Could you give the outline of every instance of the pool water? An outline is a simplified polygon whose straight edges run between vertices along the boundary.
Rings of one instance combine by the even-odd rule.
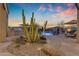
[[[53,34],[49,32],[43,32],[42,35],[47,36],[52,36]]]

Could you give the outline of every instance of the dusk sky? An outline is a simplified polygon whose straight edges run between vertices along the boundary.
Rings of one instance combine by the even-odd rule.
[[[9,4],[8,3],[9,13],[9,26],[19,26],[19,24],[22,24],[22,17],[21,19],[22,15],[22,9],[24,9],[26,19],[26,23],[28,23],[30,20],[32,15],[31,15],[33,11],[35,14],[35,19],[38,24],[43,25],[44,21],[48,20],[46,21],[48,21],[48,25],[46,26],[52,26],[56,25],[56,24],[61,22],[62,21],[66,22],[72,20],[77,20],[77,12],[76,8],[74,4],[71,4],[67,3],[69,4],[59,3],[31,3],[21,4],[17,3],[19,4],[13,4],[15,3],[11,4],[13,3]]]

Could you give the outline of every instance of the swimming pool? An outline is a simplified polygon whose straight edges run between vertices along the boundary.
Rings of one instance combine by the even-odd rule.
[[[53,36],[53,34],[49,32],[43,32],[42,35],[45,36]]]

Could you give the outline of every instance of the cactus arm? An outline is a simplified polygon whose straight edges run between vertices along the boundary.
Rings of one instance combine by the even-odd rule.
[[[31,28],[30,32],[31,30],[31,41],[35,40],[34,39],[35,33],[35,24],[34,13],[32,13],[31,24],[30,22]]]
[[[36,27],[35,36],[34,37],[34,41],[38,40],[38,27]]]
[[[47,25],[47,21],[45,21],[45,23],[43,27],[43,34],[45,30]]]
[[[23,27],[24,34],[26,39],[28,39],[29,42],[30,40],[30,36],[29,35],[28,28],[26,26],[26,22],[25,24],[26,20],[25,22],[24,10],[22,10],[22,15]]]

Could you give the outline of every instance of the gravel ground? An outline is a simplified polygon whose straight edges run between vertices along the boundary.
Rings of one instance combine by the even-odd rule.
[[[61,55],[68,56],[79,56],[79,43],[76,43],[76,39],[72,38],[69,38],[65,37],[62,33],[62,35],[53,36],[51,37],[47,37],[47,42],[49,43],[44,46],[54,48],[57,50],[61,51]]]
[[[8,37],[5,42],[1,43],[0,44],[0,56],[45,56],[47,55],[40,50],[43,46],[45,44],[36,44],[38,43],[33,44],[29,44],[27,43],[26,45],[22,45],[18,48],[15,47],[16,45],[12,43],[12,40],[16,38],[17,36],[16,37],[15,36],[9,37]]]
[[[12,56],[12,54],[7,51],[7,46],[11,43],[9,42],[3,42],[5,43],[0,43],[0,56]]]
[[[17,46],[11,42],[10,37],[9,40],[5,41],[7,42],[0,43],[0,56],[15,56],[13,55],[18,56],[48,56],[42,51],[41,50],[41,49],[44,45],[44,47],[48,47],[51,48],[49,47],[54,48],[57,50],[62,52],[60,53],[65,56],[77,56],[78,55],[79,57],[79,45],[77,42],[76,44],[76,39],[72,38],[68,38],[66,37],[62,34],[60,35],[59,35],[47,37],[47,44],[43,45],[44,44],[38,44],[34,43],[36,44],[31,44],[27,43],[26,45],[22,45],[18,48],[14,47]]]
[[[46,56],[46,54],[41,51],[41,49],[43,46],[43,44],[33,43],[27,43],[26,45],[22,45],[19,47],[15,47],[17,46],[13,43],[10,45],[9,45],[7,49],[8,49],[8,51],[14,55],[19,56]]]

